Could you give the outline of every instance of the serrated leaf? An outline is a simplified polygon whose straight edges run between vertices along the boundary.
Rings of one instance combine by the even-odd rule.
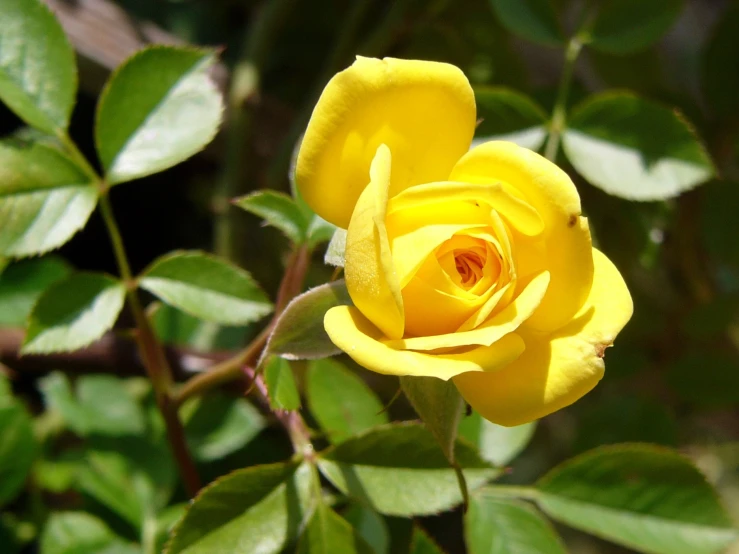
[[[336,267],[344,267],[345,261],[346,238],[347,232],[345,229],[337,228],[331,238],[324,257],[324,263]]]
[[[85,225],[97,203],[98,191],[95,185],[90,183],[88,176],[60,151],[45,144],[15,140],[0,141],[0,255],[19,257],[42,253],[61,246]]]
[[[98,339],[114,324],[123,306],[126,292],[123,283],[102,274],[77,273],[53,285],[42,294],[30,315],[27,333],[21,350],[22,354],[40,354],[75,350],[86,346]]]
[[[383,405],[372,390],[357,376],[337,361],[326,359],[310,361],[307,375],[306,388],[307,399],[310,410],[331,443],[338,443],[375,426],[388,423],[388,416],[383,410]]]
[[[542,146],[547,134],[545,127],[547,116],[543,109],[532,99],[514,90],[502,87],[486,87],[482,86],[474,89],[477,108],[477,118],[481,121],[476,130],[473,146],[492,140],[502,140],[514,142],[520,146],[536,151]]]
[[[170,46],[154,46],[134,54],[112,75],[100,98],[96,118],[95,135],[98,152],[106,173],[107,182],[114,184],[132,180],[165,170],[183,161],[199,151],[212,140],[220,124],[223,109],[221,96],[207,74],[208,66],[212,64],[215,55],[210,51]]]
[[[69,275],[71,271],[70,267],[63,259],[53,256],[43,258],[26,260],[12,264],[0,273],[0,326],[25,326],[26,320],[39,297],[49,286]]]
[[[279,552],[295,539],[308,513],[311,479],[310,468],[295,462],[283,463],[251,467],[236,471],[216,481],[205,489],[194,499],[185,516],[176,527],[165,554],[212,554],[216,552],[227,552],[231,554],[270,554]]]
[[[505,466],[518,456],[529,443],[536,428],[536,422],[529,423],[512,427],[506,427],[495,424],[484,419],[476,411],[461,420],[459,427],[459,435],[477,447],[482,458],[496,466]]]
[[[349,439],[320,455],[318,462],[322,472],[338,489],[355,499],[367,504],[382,514],[406,517],[416,515],[429,515],[450,509],[462,502],[462,496],[456,475],[431,433],[419,424],[408,423],[384,426],[372,429],[359,436]],[[455,451],[456,460],[463,469],[470,490],[474,490],[499,473],[480,458],[471,446],[458,442]]]
[[[593,450],[566,462],[553,469],[536,484],[540,493],[537,500],[541,508],[554,519],[598,536],[643,552],[653,554],[712,554],[721,551],[739,536],[720,503],[715,492],[702,475],[687,459],[670,450],[649,445],[627,444]]]
[[[0,4],[0,19],[2,26],[0,43],[0,99],[22,119],[30,125],[51,134],[66,131],[75,100],[77,81],[74,52],[61,26],[47,6],[38,0],[3,0]]]
[[[418,526],[414,526],[411,542],[410,554],[445,554],[441,549],[425,531]]]
[[[272,311],[272,305],[249,273],[222,259],[196,251],[179,251],[164,256],[155,261],[142,275],[139,280],[140,287],[150,292],[165,302],[197,317],[207,320],[228,325],[246,324],[260,319]]]
[[[297,549],[298,554],[333,554],[337,553],[356,554],[377,554],[366,541],[353,529],[351,525],[329,507],[319,504],[308,524]]]
[[[682,0],[650,0],[646,2],[639,0],[608,0],[601,5],[596,17],[589,35],[589,45],[598,50],[615,54],[625,54],[639,51],[648,47],[664,35],[677,19],[681,11],[683,4]]]
[[[331,342],[323,326],[324,315],[330,308],[341,305],[352,305],[344,281],[340,280],[316,287],[294,298],[280,315],[265,350],[266,353],[279,355],[288,359],[317,359],[337,354],[341,351]]]
[[[12,399],[8,399],[0,404],[0,506],[4,505],[15,497],[23,487],[27,476],[37,455],[39,448],[33,432],[32,420],[21,403]]]
[[[531,41],[550,46],[557,46],[563,43],[563,35],[552,5],[550,0],[490,0],[492,7],[503,25],[511,32]]]
[[[465,540],[470,554],[506,554],[515,552],[517,554],[567,554],[563,544],[550,524],[530,505],[517,500],[497,498],[478,493],[471,498],[470,506],[464,520]]]
[[[285,194],[268,190],[261,190],[236,199],[232,202],[237,206],[265,220],[267,224],[276,227],[291,241],[296,244],[301,244],[306,240],[308,231],[309,221],[292,198]]]
[[[143,409],[125,388],[123,381],[111,375],[90,375],[80,377],[76,383],[77,395],[73,394],[67,376],[60,372],[55,372],[44,378],[41,385],[47,405],[59,412],[71,430],[79,435],[100,434],[114,436],[143,434],[146,424]]]
[[[464,402],[455,385],[450,381],[445,381],[432,377],[400,377],[401,388],[416,412],[421,418],[426,426],[436,439],[451,465],[455,463],[454,452],[457,436],[458,426],[462,416],[464,406]]]
[[[577,171],[590,182],[607,193],[627,199],[645,201],[671,198],[710,179],[714,173],[713,164],[692,129],[678,113],[629,93],[617,92],[592,96],[574,110],[563,137],[563,147],[568,158]]]
[[[390,539],[388,527],[383,517],[369,507],[356,503],[352,503],[347,510],[342,513],[343,518],[348,521],[372,548],[376,554],[388,554]]]
[[[278,356],[272,356],[266,364],[264,372],[269,395],[269,399],[270,405],[273,410],[297,410],[300,406],[300,397],[290,365],[288,361]]]
[[[227,396],[220,393],[214,392],[187,402],[180,410],[189,447],[194,456],[199,460],[204,462],[218,460],[246,446],[267,424],[260,412],[243,398]]]
[[[41,534],[40,549],[41,554],[140,554],[140,549],[131,544],[125,543],[120,537],[116,536],[104,522],[93,515],[83,512],[53,512],[47,521]]]

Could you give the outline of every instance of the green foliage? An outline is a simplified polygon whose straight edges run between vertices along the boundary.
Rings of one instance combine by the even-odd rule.
[[[562,44],[564,38],[553,7],[550,0],[490,0],[492,7],[503,25],[512,32],[528,40],[550,46],[557,46]]]
[[[290,196],[272,191],[258,191],[248,195],[234,200],[235,205],[264,219],[266,223],[278,229],[292,242],[296,244],[302,244],[307,238],[309,221],[305,214]]]
[[[566,155],[576,170],[590,182],[610,194],[633,200],[660,200],[673,197],[710,179],[714,173],[714,166],[692,129],[680,115],[674,111],[631,94],[616,92],[592,96],[574,110],[563,138],[563,144]]]
[[[410,554],[444,554],[437,544],[419,527],[415,526],[413,529]]]
[[[221,393],[215,392],[198,398],[192,399],[181,408],[180,413],[184,424],[188,444],[196,459],[205,462],[218,460],[243,448],[266,427],[266,421],[259,411],[243,398],[227,396]]]
[[[606,0],[599,8],[589,36],[589,45],[599,50],[616,54],[625,54],[645,49],[664,35],[667,30],[673,25],[682,10],[683,4],[682,0],[650,0],[646,2],[639,0]]]
[[[456,462],[454,456],[459,424],[465,404],[453,382],[430,377],[400,377],[401,387],[405,395],[428,429],[437,440],[444,454],[452,465]]]
[[[171,540],[166,550],[166,554],[211,554],[217,551],[233,554],[278,553],[287,545],[295,540],[301,527],[309,514],[309,492],[312,476],[309,468],[296,462],[287,462],[238,470],[220,479],[202,491],[190,506],[185,516],[175,529]]]
[[[4,0],[0,8],[0,19],[2,26],[0,37],[0,99],[28,124],[50,134],[63,134],[67,128],[75,99],[77,80],[74,52],[64,32],[47,6],[39,0]],[[0,182],[6,181],[0,176]]]
[[[356,375],[338,362],[328,359],[311,361],[308,371],[306,386],[307,399],[311,412],[330,441],[334,443],[339,443],[375,426],[384,424],[388,422],[387,414],[383,411],[383,405],[372,390]]]
[[[346,230],[342,229],[336,229],[331,238],[324,258],[324,263],[336,267],[344,267],[345,261],[346,235]]]
[[[42,253],[61,246],[85,225],[97,203],[98,191],[87,175],[64,154],[57,149],[41,142],[29,142],[17,140],[5,140],[0,142],[0,221],[4,221],[0,233],[0,255],[19,257]]]
[[[477,447],[482,458],[497,466],[504,466],[508,464],[518,456],[530,442],[536,428],[536,422],[529,423],[513,427],[504,427],[490,422],[484,419],[476,412],[469,415],[461,420],[458,428],[459,436],[467,440]]]
[[[280,315],[274,329],[271,334],[265,352],[271,354],[279,355],[288,359],[315,359],[334,355],[340,352],[330,340],[323,326],[323,319],[325,314],[330,308],[341,305],[351,305],[351,300],[346,289],[345,282],[341,280],[325,284],[314,288],[294,298]]]
[[[139,280],[140,287],[150,292],[169,304],[197,317],[214,322],[233,325],[244,324],[258,320],[272,311],[272,305],[249,273],[221,259],[201,252],[175,252],[158,259],[143,273]]]
[[[220,124],[223,109],[221,97],[206,73],[213,60],[213,53],[205,50],[167,46],[154,46],[139,52],[127,60],[113,75],[104,89],[98,106],[95,130],[96,144],[101,161],[105,169],[107,182],[113,184],[129,181],[167,169],[183,161],[199,151],[212,140]]]
[[[114,324],[124,304],[125,290],[123,283],[104,275],[99,274],[77,273],[52,285],[41,296],[30,314],[28,328],[22,349],[22,353],[45,353],[69,351],[84,347],[98,339]]]
[[[532,99],[514,90],[502,87],[475,87],[475,94],[478,120],[481,120],[476,130],[475,144],[493,140],[505,140],[514,142],[520,146],[534,150],[538,150],[542,145],[546,137],[546,124],[547,116],[543,109]]]
[[[337,514],[330,508],[320,503],[310,520],[296,551],[300,554],[332,554],[336,553],[357,554],[376,554],[373,549],[351,525]]]
[[[38,444],[34,435],[31,418],[22,404],[14,399],[4,378],[0,377],[0,386],[7,389],[0,392],[0,506],[4,505],[15,497],[23,487],[25,480],[38,453]]]
[[[269,395],[270,404],[273,409],[286,410],[296,410],[301,406],[300,397],[292,370],[288,361],[277,356],[272,356],[267,362],[265,366],[264,373]]]
[[[514,552],[518,554],[566,554],[566,550],[560,539],[547,521],[531,506],[518,500],[505,499],[483,494],[476,494],[471,499],[469,510],[465,515],[465,540],[470,554],[505,554]]]
[[[43,531],[40,548],[41,554],[136,554],[141,551],[134,546],[126,543],[114,534],[108,526],[101,520],[85,512],[60,512],[52,514]]]
[[[432,434],[421,425],[405,423],[379,427],[347,440],[320,455],[318,465],[325,477],[340,490],[358,501],[365,503],[382,514],[399,516],[428,515],[450,509],[463,501],[456,475]],[[481,459],[474,449],[463,443],[457,443],[455,451],[456,462],[462,467],[470,490],[474,490],[499,473]]]
[[[23,326],[31,312],[34,305],[42,293],[51,285],[63,278],[67,277],[71,270],[68,264],[61,258],[51,256],[42,258],[22,261],[8,266],[0,275],[0,326]]]
[[[646,445],[633,444],[602,448],[588,452],[555,468],[536,484],[539,491],[538,503],[547,514],[564,523],[643,552],[658,554],[707,554],[719,552],[738,537],[737,533],[711,487],[700,472],[686,459],[668,450]]]
[[[365,505],[357,503],[352,503],[347,510],[342,513],[343,518],[349,522],[356,530],[359,535],[371,546],[375,554],[388,554],[390,543],[390,539],[388,526],[383,518],[375,511]]]

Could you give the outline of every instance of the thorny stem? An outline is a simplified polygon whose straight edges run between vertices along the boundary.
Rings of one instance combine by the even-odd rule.
[[[545,147],[544,154],[546,158],[553,162],[555,161],[558,152],[561,135],[565,128],[567,111],[567,102],[573,74],[574,66],[583,45],[583,34],[577,34],[569,40],[565,53],[564,65],[550,124],[549,135]]]
[[[119,228],[114,217],[108,194],[110,188],[89,163],[73,141],[66,134],[60,137],[69,154],[86,172],[97,185],[100,191],[99,207],[109,236],[120,275],[126,287],[127,300],[136,324],[137,330],[136,338],[139,350],[154,390],[157,404],[164,420],[168,440],[188,494],[193,498],[200,488],[200,480],[194,463],[187,447],[183,428],[170,395],[172,387],[172,373],[162,347],[150,326],[138,297],[136,283],[133,277]]]

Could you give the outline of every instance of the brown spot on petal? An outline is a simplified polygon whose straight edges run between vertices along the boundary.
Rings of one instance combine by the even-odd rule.
[[[569,218],[568,223],[568,227],[572,228],[576,225],[579,217],[579,214],[571,214]]]
[[[596,353],[597,356],[602,359],[605,355],[605,351],[607,348],[612,346],[612,343],[601,343],[595,345]]]

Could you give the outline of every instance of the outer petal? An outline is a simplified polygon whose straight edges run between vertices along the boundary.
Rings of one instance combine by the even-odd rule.
[[[369,166],[380,143],[388,145],[395,161],[390,196],[412,185],[445,179],[456,162],[469,148],[474,131],[476,119],[474,95],[467,79],[458,68],[444,63],[386,58],[382,60],[359,57],[351,67],[333,77],[326,87],[314,111],[302,142],[296,166],[296,180],[305,200],[321,217],[343,228],[347,227],[356,201],[367,183]]]
[[[501,182],[507,191],[522,198],[536,209],[544,222],[544,233],[538,237],[545,243],[545,256],[536,269],[551,272],[551,283],[547,294],[540,307],[530,320],[531,325],[544,332],[553,331],[570,321],[586,299],[593,279],[593,269],[590,234],[586,219],[582,217],[579,197],[576,188],[568,176],[561,169],[538,154],[509,142],[493,141],[474,148],[459,161],[452,171],[450,180],[477,183]],[[516,248],[519,252],[526,249],[526,244]]]
[[[388,189],[391,172],[391,157],[389,149],[381,144],[371,165],[370,174],[371,180],[360,197],[349,226],[346,241],[345,278],[348,291],[355,305],[378,327],[390,338],[399,338],[403,336],[404,328],[403,302],[394,265],[385,223],[388,196]]]
[[[592,389],[604,374],[604,349],[611,345],[617,334],[630,319],[633,309],[631,297],[618,270],[602,253],[593,249],[595,271],[592,289],[577,318],[551,336],[525,330],[525,325],[518,330],[526,345],[525,353],[509,366],[493,374],[468,373],[456,376],[454,381],[463,397],[485,418],[502,425],[514,426],[545,416],[574,402]]]
[[[464,372],[481,372],[496,371],[505,367],[518,357],[524,349],[523,341],[514,333],[507,335],[491,346],[484,346],[472,349],[460,354],[433,354],[410,351],[396,350],[380,342],[383,334],[354,307],[340,306],[329,309],[324,319],[325,328],[333,343],[348,354],[359,364],[366,368],[379,373],[402,376],[431,376],[446,380]]]

